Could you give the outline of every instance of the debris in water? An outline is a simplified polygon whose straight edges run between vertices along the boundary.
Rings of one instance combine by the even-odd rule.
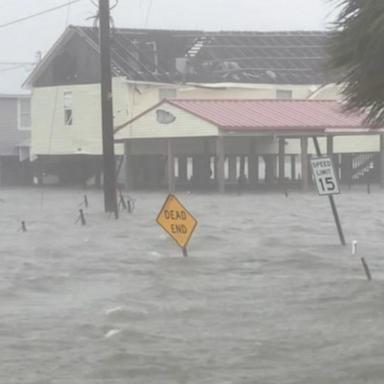
[[[357,247],[357,242],[358,241],[354,240],[352,242],[352,255],[356,255]]]

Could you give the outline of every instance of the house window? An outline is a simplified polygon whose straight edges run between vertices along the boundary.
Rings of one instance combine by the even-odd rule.
[[[72,100],[72,92],[64,92],[64,120],[65,126],[72,126],[73,124],[73,119]]]
[[[175,88],[160,88],[159,91],[159,100],[175,98],[177,97],[177,93]]]
[[[276,90],[276,99],[280,99],[285,100],[292,99],[292,90]]]
[[[31,128],[31,106],[30,99],[28,98],[18,99],[18,128],[21,130],[30,130]]]

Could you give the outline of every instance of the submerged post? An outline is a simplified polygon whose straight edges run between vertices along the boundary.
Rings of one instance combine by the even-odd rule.
[[[122,191],[119,188],[119,206],[121,205],[123,210],[127,210],[127,205],[124,198]]]
[[[344,246],[346,245],[345,239],[342,227],[340,221],[336,206],[333,195],[332,194],[328,194],[328,196],[330,203],[337,229],[341,244]],[[320,148],[317,137],[313,135],[313,140],[317,156],[321,157],[322,156]]]
[[[362,263],[364,271],[366,275],[368,281],[370,281],[372,280],[372,276],[367,262],[366,261],[364,257],[361,257],[360,259]],[[352,254],[354,257],[357,253],[357,242],[355,239],[352,243]]]
[[[370,270],[366,261],[364,257],[361,257],[361,261],[366,275],[368,281],[371,281],[372,280],[372,276]]]
[[[81,220],[80,221],[82,226],[85,226],[86,225],[86,221],[83,209],[80,209],[79,212],[79,219],[77,221]]]

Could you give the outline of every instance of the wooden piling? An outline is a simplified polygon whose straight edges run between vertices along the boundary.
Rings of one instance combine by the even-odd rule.
[[[123,210],[127,210],[127,205],[125,201],[124,197],[120,189],[119,194],[119,205],[121,205]]]
[[[365,259],[363,258],[365,257],[361,257],[361,261],[366,275],[368,281],[371,281],[372,280],[372,276],[370,271],[369,268],[369,267]]]
[[[80,215],[79,218],[82,225],[83,226],[87,225],[86,224],[86,220],[85,218],[83,209],[80,209],[79,212]]]
[[[133,212],[133,204],[131,199],[128,199],[127,202],[127,209],[129,214],[132,214]]]

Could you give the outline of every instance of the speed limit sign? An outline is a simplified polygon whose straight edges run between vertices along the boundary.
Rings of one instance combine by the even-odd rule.
[[[332,161],[329,157],[318,157],[311,159],[311,164],[314,177],[319,195],[328,195],[339,194],[340,192],[338,181],[336,177]]]

